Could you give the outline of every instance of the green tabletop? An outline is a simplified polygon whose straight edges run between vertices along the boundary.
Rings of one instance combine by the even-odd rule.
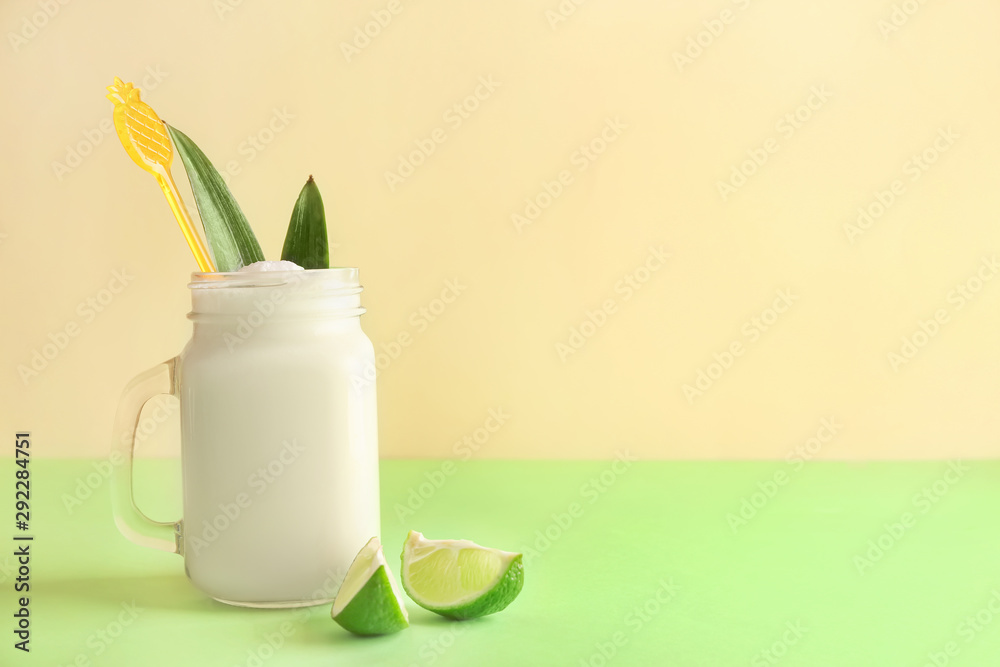
[[[927,665],[990,666],[1000,664],[1000,462],[812,463],[799,468],[786,462],[476,461],[399,460],[382,462],[382,538],[396,575],[403,537],[411,527],[431,538],[469,538],[484,545],[525,552],[524,592],[505,612],[474,621],[449,622],[410,604],[411,628],[387,638],[358,639],[331,622],[328,605],[308,611],[231,608],[204,597],[186,581],[181,557],[134,546],[118,533],[111,518],[108,484],[100,474],[100,462],[84,460],[32,461],[31,653],[17,651],[9,628],[0,655],[1,665],[197,666],[372,665],[643,665],[724,666]],[[136,483],[139,503],[163,520],[179,512],[179,464],[168,460],[140,462]],[[0,580],[8,629],[15,607],[13,555],[0,556]],[[9,499],[13,497],[13,467],[9,458],[0,463]],[[12,507],[10,521],[3,554],[14,553]]]

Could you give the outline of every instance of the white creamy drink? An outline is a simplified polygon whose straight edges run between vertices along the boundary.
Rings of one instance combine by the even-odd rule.
[[[330,601],[355,555],[379,529],[377,430],[373,346],[360,328],[360,288],[357,269],[196,274],[192,283],[194,333],[177,362],[176,390],[181,406],[183,485],[182,548],[188,575],[196,586],[222,602],[252,606],[295,606]]]

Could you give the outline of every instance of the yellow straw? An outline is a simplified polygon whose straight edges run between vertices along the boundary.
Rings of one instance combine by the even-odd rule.
[[[152,108],[140,100],[140,89],[115,77],[114,84],[108,87],[109,92],[107,96],[115,105],[113,118],[117,134],[124,148],[135,163],[155,177],[162,190],[188,244],[202,272],[215,272],[215,267],[201,239],[193,225],[189,214],[180,196],[170,171],[173,154],[172,146],[165,126]]]

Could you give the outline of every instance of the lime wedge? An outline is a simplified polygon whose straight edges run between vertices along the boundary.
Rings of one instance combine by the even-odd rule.
[[[361,635],[381,635],[394,633],[409,626],[408,618],[402,594],[386,563],[378,537],[372,537],[354,559],[338,592],[331,611],[332,619],[350,632]]]
[[[516,598],[523,586],[523,567],[521,554],[483,547],[467,540],[428,540],[419,532],[409,531],[402,555],[401,579],[404,590],[420,606],[444,616],[456,619],[476,618],[503,610]]]

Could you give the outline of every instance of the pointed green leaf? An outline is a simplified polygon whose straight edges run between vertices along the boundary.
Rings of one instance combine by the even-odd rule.
[[[320,191],[311,175],[300,193],[293,209],[283,248],[281,259],[294,262],[306,269],[329,269],[329,258],[328,239],[324,207]]]
[[[244,266],[264,260],[261,248],[238,204],[219,173],[205,155],[191,139],[175,128],[165,123],[175,148],[182,159],[206,235],[206,239],[218,271],[223,272],[237,271]]]

